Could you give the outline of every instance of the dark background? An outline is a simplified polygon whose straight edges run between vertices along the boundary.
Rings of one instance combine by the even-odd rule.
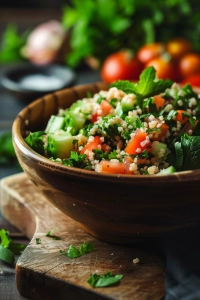
[[[64,5],[70,2],[69,0],[34,0],[19,0],[21,1],[13,0],[1,0],[0,4],[0,8],[22,8],[60,8]]]

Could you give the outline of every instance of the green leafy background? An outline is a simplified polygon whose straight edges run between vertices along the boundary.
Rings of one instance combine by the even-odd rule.
[[[67,58],[67,62],[72,65],[76,65],[81,59],[91,55],[97,57],[101,61],[109,54],[121,48],[129,48],[136,52],[141,45],[156,41],[161,41],[165,42],[174,37],[181,36],[186,38],[191,41],[195,50],[199,52],[200,38],[200,25],[199,21],[200,17],[200,5],[198,0],[147,0],[143,1],[139,0],[121,0],[117,1],[113,0],[72,0],[72,6],[64,6],[63,13],[62,22],[66,29],[71,29],[71,46],[72,50],[70,54]]]
[[[61,17],[60,21],[63,25],[66,31],[70,32],[70,52],[67,53],[65,62],[72,67],[78,66],[82,61],[91,56],[96,58],[101,62],[111,53],[123,48],[132,49],[134,53],[138,48],[144,44],[156,41],[165,42],[174,37],[183,37],[192,42],[194,51],[200,52],[200,4],[199,0],[147,0],[143,1],[139,0],[71,0],[70,4],[64,5],[61,9]],[[23,59],[20,48],[26,43],[29,28],[22,34],[18,32],[17,25],[13,24],[8,24],[1,41],[0,58],[0,62],[8,62]]]

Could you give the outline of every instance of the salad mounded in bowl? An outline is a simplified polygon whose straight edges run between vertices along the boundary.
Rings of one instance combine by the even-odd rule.
[[[154,67],[149,67],[142,72],[137,83],[120,80],[110,85],[108,90],[102,90],[95,94],[75,102],[68,108],[60,108],[57,115],[51,116],[44,131],[30,132],[25,141],[33,150],[59,164],[104,173],[133,175],[159,175],[188,170],[200,169],[200,98],[190,85],[182,86],[169,80],[157,79]]]

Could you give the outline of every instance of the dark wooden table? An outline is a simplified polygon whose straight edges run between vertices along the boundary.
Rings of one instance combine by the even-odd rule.
[[[35,11],[31,10],[19,10],[1,9],[0,7],[0,38],[4,31],[8,22],[13,22],[18,26],[19,30],[23,30],[27,28],[32,28],[41,22],[43,22],[52,19],[59,19],[60,15],[60,11],[56,10],[45,10],[43,9]],[[3,88],[1,84],[1,74],[6,65],[0,65],[0,134],[4,133],[3,132],[11,130],[13,121],[18,113],[26,104],[25,102],[22,102],[18,99],[12,94]],[[0,300],[13,300],[26,299],[19,295],[18,291],[16,287],[15,278],[15,269],[10,267],[1,261],[0,262]],[[77,71],[77,78],[76,85],[86,83],[100,81],[100,77],[98,72],[94,72],[88,69]],[[5,220],[0,213],[0,229],[3,228],[10,231],[13,240],[26,244],[30,241],[27,238],[21,235],[19,231],[15,228],[6,220]],[[10,165],[5,167],[0,166],[0,180],[5,177],[21,172],[19,168]]]

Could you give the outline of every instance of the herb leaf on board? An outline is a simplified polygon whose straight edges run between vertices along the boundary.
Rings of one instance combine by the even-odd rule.
[[[14,255],[18,255],[22,253],[26,246],[22,244],[13,242],[9,235],[9,232],[4,229],[1,229],[0,232],[0,259],[10,264],[14,264],[15,259]]]
[[[113,276],[112,272],[107,272],[106,274],[100,275],[99,275],[95,273],[90,275],[89,279],[86,281],[93,287],[104,287],[112,285],[118,283],[123,277],[124,276],[120,274],[114,275]]]
[[[76,258],[88,253],[95,250],[95,248],[92,243],[88,242],[89,243],[85,242],[80,246],[80,248],[75,247],[77,246],[72,245],[71,244],[68,250],[69,251],[61,250],[59,251],[60,253],[65,255],[70,258]]]

